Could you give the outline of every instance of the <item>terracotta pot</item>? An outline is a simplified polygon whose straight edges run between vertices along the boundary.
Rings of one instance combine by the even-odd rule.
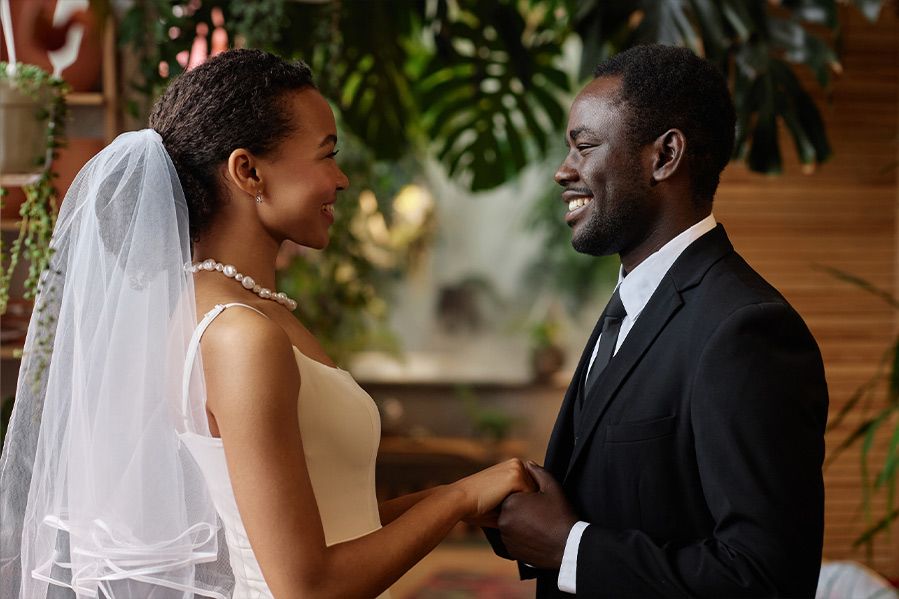
[[[3,199],[3,206],[0,212],[0,219],[7,221],[18,221],[20,217],[19,211],[25,200],[25,195],[20,187],[7,187],[7,194]]]
[[[7,306],[7,311],[0,322],[0,343],[7,344],[19,344],[25,339],[33,306],[33,302],[29,300],[19,299],[10,299]]]
[[[39,171],[37,162],[46,150],[46,120],[38,120],[35,115],[39,110],[39,103],[22,93],[8,82],[0,82],[0,174],[23,174]]]
[[[550,381],[555,373],[559,371],[564,364],[565,356],[564,351],[559,347],[555,345],[548,345],[534,350],[532,354],[532,366],[536,382],[546,382]]]

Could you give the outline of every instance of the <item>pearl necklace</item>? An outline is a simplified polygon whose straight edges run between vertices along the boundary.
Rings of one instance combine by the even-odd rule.
[[[293,312],[297,307],[297,302],[282,292],[274,292],[257,284],[252,277],[239,273],[233,265],[226,265],[211,259],[204,260],[206,261],[191,264],[189,263],[185,265],[186,272],[196,273],[200,271],[215,271],[220,272],[226,276],[232,278],[241,283],[244,288],[256,294],[263,299],[268,299],[276,302],[286,307],[289,311]]]

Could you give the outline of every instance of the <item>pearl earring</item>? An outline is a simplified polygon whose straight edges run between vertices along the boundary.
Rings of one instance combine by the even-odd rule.
[[[257,204],[261,204],[263,201],[263,197],[261,193],[262,192],[257,192],[257,193],[255,197],[255,201]]]

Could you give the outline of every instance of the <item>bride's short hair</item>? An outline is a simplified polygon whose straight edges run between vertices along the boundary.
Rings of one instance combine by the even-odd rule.
[[[269,154],[298,128],[283,100],[286,93],[316,87],[311,70],[302,61],[290,62],[262,50],[238,49],[221,53],[175,79],[154,106],[149,119],[149,126],[160,134],[176,168],[188,205],[191,238],[196,241],[212,222],[220,206],[221,185],[216,175],[217,167],[227,160],[234,149],[244,148],[259,156]]]

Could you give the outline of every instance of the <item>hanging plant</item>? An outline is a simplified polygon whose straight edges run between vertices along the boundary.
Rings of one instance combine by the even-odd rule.
[[[50,241],[57,214],[57,193],[52,182],[56,175],[52,169],[52,162],[56,155],[56,151],[65,144],[65,128],[68,112],[65,96],[68,91],[67,83],[34,65],[17,64],[11,69],[6,62],[0,62],[0,85],[12,88],[35,102],[34,120],[44,124],[41,151],[34,157],[32,173],[36,172],[36,179],[22,187],[26,198],[19,211],[18,234],[9,247],[0,238],[0,316],[6,312],[12,276],[22,258],[28,263],[28,274],[25,282],[24,299],[33,299],[36,294],[41,273],[47,268],[52,252]],[[0,197],[5,197],[7,191],[0,187]],[[1,173],[17,175],[24,173]]]

